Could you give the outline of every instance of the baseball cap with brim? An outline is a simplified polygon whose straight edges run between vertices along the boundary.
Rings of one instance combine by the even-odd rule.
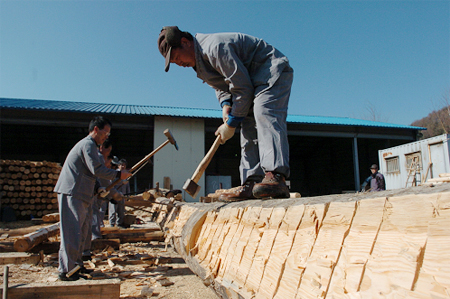
[[[371,169],[378,169],[378,165],[377,164],[373,164],[370,168]]]
[[[172,47],[176,47],[180,46],[181,42],[182,33],[177,26],[167,26],[163,27],[158,38],[158,47],[160,52],[165,58],[165,70],[167,73],[170,67],[170,62]]]

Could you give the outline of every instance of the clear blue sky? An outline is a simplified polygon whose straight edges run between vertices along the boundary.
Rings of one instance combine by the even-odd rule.
[[[173,65],[168,73],[164,73],[164,61],[157,48],[156,40],[162,26],[177,25],[183,30],[193,33],[242,32],[262,38],[288,56],[295,73],[288,114],[370,118],[369,107],[376,109],[378,120],[407,125],[427,115],[433,110],[443,107],[442,100],[450,91],[450,1],[381,1],[188,1],[36,1],[0,0],[0,97],[124,104],[171,106],[220,109],[213,90],[197,78],[194,70]]]

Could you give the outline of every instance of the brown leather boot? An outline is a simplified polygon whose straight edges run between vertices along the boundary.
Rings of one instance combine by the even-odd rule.
[[[255,184],[254,180],[249,182],[247,182],[243,185],[233,189],[232,191],[223,193],[219,196],[219,201],[226,202],[233,202],[246,200],[251,199],[255,199],[255,198],[252,193],[253,188]]]
[[[284,175],[278,173],[270,172],[266,172],[265,177],[261,183],[256,184],[253,188],[253,195],[257,198],[290,198],[289,190],[286,184]]]

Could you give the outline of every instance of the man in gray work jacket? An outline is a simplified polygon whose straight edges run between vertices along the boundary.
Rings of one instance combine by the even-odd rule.
[[[216,90],[216,95],[222,108],[224,124],[219,127],[215,134],[220,135],[222,144],[234,135],[236,127],[240,124],[241,150],[240,171],[242,186],[233,192],[221,194],[220,200],[235,201],[252,198],[289,198],[289,190],[285,182],[290,173],[286,117],[293,78],[293,71],[286,56],[269,44],[260,39],[246,34],[234,33],[196,34],[194,38],[190,33],[181,31],[175,26],[169,26],[162,29],[158,39],[158,47],[165,60],[165,71],[168,72],[171,62],[183,67],[192,67],[200,78]]]
[[[79,279],[80,270],[69,277],[66,274],[79,265],[83,271],[82,253],[88,228],[91,224],[91,219],[87,217],[92,206],[94,198],[94,191],[105,192],[104,188],[96,188],[96,179],[99,177],[110,179],[126,179],[132,174],[127,171],[118,171],[110,169],[101,163],[98,154],[98,146],[104,142],[110,134],[111,126],[110,121],[100,116],[96,116],[89,124],[89,134],[75,145],[69,153],[65,161],[56,185],[54,191],[58,193],[58,197],[60,220],[60,234],[61,240],[59,252],[59,266],[58,268],[60,280],[75,280]]]

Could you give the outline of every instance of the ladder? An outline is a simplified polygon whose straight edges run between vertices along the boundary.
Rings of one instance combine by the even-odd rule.
[[[411,162],[409,169],[408,176],[406,182],[405,189],[408,185],[408,183],[411,176],[413,177],[413,179],[411,183],[411,186],[417,186],[416,174],[417,175],[418,173],[420,178],[420,165],[418,161],[418,157],[414,157]]]

